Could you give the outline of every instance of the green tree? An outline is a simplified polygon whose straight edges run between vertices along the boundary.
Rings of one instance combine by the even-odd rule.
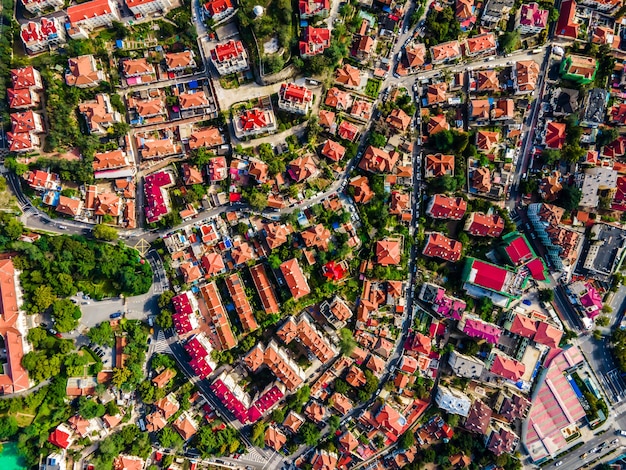
[[[55,321],[55,327],[60,332],[67,332],[75,329],[78,325],[78,321],[81,316],[80,308],[73,303],[68,299],[59,299],[54,301],[52,308],[52,316]]]
[[[340,342],[340,347],[342,354],[346,356],[350,356],[357,344],[353,336],[352,331],[346,328],[342,328],[339,330]]]
[[[32,297],[32,302],[36,312],[43,312],[52,305],[56,298],[54,295],[51,287],[46,285],[41,285],[36,288],[33,296]]]
[[[106,411],[104,406],[91,399],[81,396],[78,401],[78,412],[83,418],[87,419],[91,419],[97,417],[103,417]]]
[[[182,447],[183,441],[182,437],[172,428],[168,426],[162,429],[159,433],[158,439],[162,447],[167,448],[172,448],[177,449]]]
[[[18,425],[16,419],[12,416],[4,416],[0,421],[0,440],[6,440],[14,436],[18,431]]]
[[[97,224],[93,230],[93,234],[96,239],[107,241],[115,241],[118,237],[118,233],[116,229],[110,226],[103,224]]]
[[[387,142],[387,140],[385,136],[381,134],[376,132],[372,132],[369,136],[368,141],[368,143],[374,147],[381,148],[381,149],[385,147]]]
[[[565,185],[559,194],[559,196],[556,202],[560,206],[569,211],[576,209],[578,206],[582,197],[582,193],[581,190],[574,186],[569,186]]]
[[[409,430],[404,433],[400,438],[398,442],[399,447],[402,449],[408,449],[412,447],[415,443],[415,437],[412,431]]]
[[[610,321],[609,317],[603,315],[598,317],[597,317],[595,321],[598,326],[604,327],[608,326]]]
[[[94,327],[90,328],[87,334],[88,337],[93,343],[104,346],[111,347],[115,344],[114,334],[110,324],[107,320]]]
[[[306,422],[300,427],[298,431],[298,435],[302,441],[308,446],[315,446],[318,444],[320,437],[320,431],[316,425],[310,422]]]
[[[335,433],[339,428],[341,424],[341,421],[338,415],[333,415],[328,419],[329,432],[331,435]]]
[[[513,31],[507,32],[500,36],[498,40],[499,46],[502,51],[506,53],[510,53],[517,49],[521,46],[521,37],[519,31],[515,30]]]
[[[173,327],[173,323],[172,312],[168,309],[162,309],[158,315],[157,314],[156,323],[160,328],[165,329]]]
[[[550,289],[540,289],[539,292],[539,300],[545,302],[552,302],[554,299],[554,291]]]
[[[448,130],[444,130],[437,133],[431,137],[432,142],[435,149],[441,152],[446,152],[451,151],[454,140],[454,136],[452,132]]]
[[[169,308],[171,307],[171,301],[174,296],[175,296],[174,292],[170,290],[167,290],[160,294],[158,301],[158,306],[160,309]]]

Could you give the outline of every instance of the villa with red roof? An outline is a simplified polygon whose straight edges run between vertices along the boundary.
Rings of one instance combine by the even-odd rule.
[[[31,66],[27,67],[11,70],[11,77],[12,87],[7,89],[8,100],[10,109],[26,109],[38,106],[40,102],[39,91],[43,90],[42,80],[39,72]]]
[[[535,255],[525,237],[518,233],[515,237],[507,237],[504,246],[504,251],[507,257],[513,266],[519,266],[531,260]]]
[[[434,65],[446,62],[450,62],[455,60],[461,58],[462,54],[461,48],[459,42],[456,40],[443,43],[430,47],[431,57],[431,61]]]
[[[341,138],[349,141],[353,143],[359,132],[358,128],[353,124],[346,120],[343,120],[339,125],[337,133]]]
[[[315,16],[319,16],[324,17],[328,16],[330,7],[330,0],[299,0],[298,4],[299,8],[300,18],[305,19]]]
[[[286,111],[298,114],[307,114],[313,101],[313,92],[304,86],[299,85],[289,82],[291,83],[283,83],[280,88],[278,95],[278,107]]]
[[[204,14],[210,17],[213,21],[218,22],[232,14],[235,10],[231,0],[208,0],[203,6],[203,10]]]
[[[521,288],[527,281],[525,274],[516,272],[490,263],[472,258],[468,258],[463,272],[464,288],[470,296],[479,298],[486,297],[490,298],[495,305],[506,307],[514,300],[521,296]]]
[[[502,329],[494,324],[486,322],[476,316],[465,313],[462,317],[458,324],[458,329],[460,330],[468,336],[482,340],[484,340],[493,345],[497,344],[502,333]]]
[[[460,197],[449,197],[443,194],[435,194],[430,198],[425,212],[431,217],[436,219],[457,220],[461,220],[465,214],[467,207],[467,201]]]
[[[271,109],[251,108],[253,109],[246,109],[235,115],[233,121],[236,135],[240,137],[254,136],[259,134],[272,133],[277,130],[277,126],[274,114]]]
[[[395,151],[388,152],[384,150],[369,145],[365,151],[359,164],[359,168],[365,171],[376,173],[391,173],[399,159],[399,154]]]
[[[299,44],[300,55],[305,58],[321,54],[330,46],[330,41],[331,33],[329,29],[323,28],[317,28],[310,26],[303,28],[302,39]]]
[[[166,53],[165,56],[165,60],[168,71],[173,72],[179,72],[184,71],[188,69],[192,69],[196,67],[195,54],[192,50],[184,50],[186,51]]]
[[[497,46],[496,38],[494,33],[490,32],[488,33],[484,33],[476,36],[470,37],[466,40],[465,47],[466,55],[470,57],[489,55],[495,54]]]
[[[454,175],[455,163],[454,155],[444,155],[440,153],[435,154],[426,155],[425,168],[425,178],[436,178],[444,176],[450,176]]]
[[[88,30],[92,30],[99,27],[110,27],[114,21],[121,21],[117,3],[110,0],[92,0],[87,2],[71,6],[67,10],[67,17],[72,27],[79,28],[84,28]]]
[[[40,145],[40,137],[37,135],[44,132],[43,122],[40,114],[31,110],[23,112],[10,114],[12,131],[6,133],[9,146],[9,150],[13,152],[26,152],[31,151]]]
[[[72,437],[72,431],[65,423],[61,423],[55,430],[51,432],[48,438],[48,442],[59,448],[63,449],[67,449],[71,444],[73,440]]]
[[[340,144],[328,138],[324,144],[321,151],[321,155],[326,157],[333,161],[337,162],[343,159],[345,155],[346,149]]]
[[[474,212],[469,215],[464,227],[464,230],[474,236],[487,237],[491,237],[496,238],[500,236],[505,226],[504,220],[498,213],[490,214],[485,214],[481,212]]]
[[[563,38],[577,40],[580,25],[576,20],[576,13],[577,3],[573,0],[565,0],[561,2],[559,15],[557,25],[555,31],[555,35]]]
[[[144,190],[146,197],[144,209],[147,223],[153,223],[159,220],[169,212],[169,196],[166,189],[174,185],[174,180],[169,172],[161,171],[144,177]]]
[[[20,36],[25,47],[31,52],[35,53],[40,52],[49,48],[66,42],[65,28],[59,19],[54,17],[48,18],[43,17],[39,22],[30,21],[21,25]]]
[[[494,353],[493,356],[494,356],[490,371],[494,374],[498,375],[514,382],[519,381],[523,376],[525,372],[525,366],[524,364],[501,353]]]
[[[527,4],[523,4],[519,10],[517,20],[518,29],[521,34],[538,34],[548,25],[549,11],[546,9],[541,9],[537,3],[532,2]]]
[[[400,263],[401,259],[401,244],[399,240],[393,239],[385,239],[376,242],[375,248],[376,262],[381,265],[384,266],[396,265]]]
[[[216,45],[211,51],[211,60],[220,75],[227,75],[244,71],[249,69],[247,53],[241,41],[231,39],[228,42]]]
[[[285,281],[291,293],[294,300],[298,300],[311,292],[306,277],[301,269],[297,259],[295,258],[284,262],[280,265],[280,269],[283,275]]]
[[[508,329],[510,332],[529,339],[532,339],[537,332],[536,321],[527,316],[517,313],[513,315],[513,319],[509,328]]]
[[[437,232],[433,232],[428,235],[427,242],[423,250],[423,254],[426,256],[439,258],[446,261],[455,262],[459,260],[462,254],[462,244],[456,240],[447,237]]]
[[[544,136],[544,143],[547,149],[561,149],[565,142],[566,127],[565,123],[561,123],[553,121],[548,121],[546,125]]]
[[[547,323],[543,322],[538,322],[536,334],[534,336],[533,340],[537,343],[542,344],[551,348],[554,349],[558,348],[563,335],[563,331]]]

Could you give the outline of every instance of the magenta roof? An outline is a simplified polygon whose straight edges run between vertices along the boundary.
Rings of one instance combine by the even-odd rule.
[[[545,266],[540,258],[536,258],[526,264],[526,266],[530,272],[532,277],[536,280],[541,281],[545,281],[546,279],[545,270]]]
[[[228,388],[221,379],[217,379],[210,387],[216,396],[229,411],[242,423],[246,423],[248,418],[248,409]]]
[[[530,259],[533,255],[531,250],[525,238],[520,235],[511,242],[505,249],[512,262],[517,265],[526,261]]]
[[[539,28],[544,28],[547,26],[549,11],[540,9],[537,3],[523,4],[521,8],[520,24],[526,26],[533,26]]]
[[[502,330],[495,325],[483,321],[479,319],[468,318],[465,324],[463,331],[467,336],[483,339],[492,344],[497,344],[499,340]]]

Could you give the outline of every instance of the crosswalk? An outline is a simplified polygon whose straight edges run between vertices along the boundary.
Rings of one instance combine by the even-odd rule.
[[[172,353],[169,345],[162,330],[158,331],[156,340],[153,344],[153,348],[155,352],[160,354],[167,353]]]

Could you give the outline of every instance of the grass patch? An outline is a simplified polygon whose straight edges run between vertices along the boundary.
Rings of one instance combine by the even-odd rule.
[[[78,282],[77,286],[82,292],[89,295],[93,299],[98,300],[115,295],[115,290],[110,280],[105,280],[95,283],[91,281],[86,280]]]
[[[29,426],[33,421],[35,417],[35,415],[33,414],[29,414],[18,412],[13,415],[15,418],[19,427],[22,428]]]
[[[220,78],[220,85],[225,89],[234,89],[239,87],[240,85],[239,81],[237,77],[237,74],[232,74]]]
[[[366,85],[365,92],[369,97],[375,98],[378,96],[382,82],[380,81],[381,80],[368,78]]]

